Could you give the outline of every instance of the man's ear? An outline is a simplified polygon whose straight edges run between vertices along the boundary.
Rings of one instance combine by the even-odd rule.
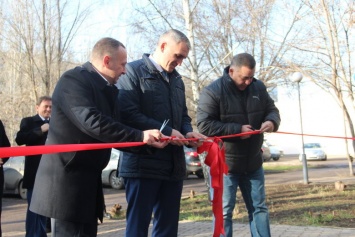
[[[232,75],[234,71],[234,69],[235,68],[231,67],[229,69],[229,74]]]
[[[164,42],[160,45],[161,52],[164,52],[165,49],[167,44],[168,43]]]
[[[103,59],[103,63],[105,67],[108,67],[108,65],[110,61],[110,56],[106,55],[105,55]]]

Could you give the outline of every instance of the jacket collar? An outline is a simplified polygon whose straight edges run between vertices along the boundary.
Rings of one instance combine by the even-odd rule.
[[[86,70],[92,77],[93,78],[93,82],[97,85],[97,88],[104,89],[108,84],[108,82],[98,73],[90,62],[87,62],[81,66],[82,68],[82,70]]]
[[[148,70],[150,74],[160,74],[160,72],[155,66],[149,58],[149,55],[151,54],[143,54],[142,59]],[[179,73],[178,73],[175,68],[171,73],[168,73],[171,79],[172,78],[181,77]]]

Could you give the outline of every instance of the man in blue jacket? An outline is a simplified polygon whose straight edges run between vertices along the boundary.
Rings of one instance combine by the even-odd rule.
[[[253,56],[246,53],[242,53],[233,57],[231,65],[225,68],[223,76],[218,79],[205,88],[201,94],[197,112],[197,125],[200,132],[207,136],[220,136],[250,132],[256,129],[260,130],[260,134],[254,135],[246,135],[241,137],[224,139],[226,161],[228,168],[228,174],[224,176],[223,199],[223,205],[224,225],[226,237],[232,237],[233,232],[232,227],[232,218],[233,212],[236,202],[236,193],[239,185],[248,212],[251,232],[253,236],[266,237],[270,236],[269,216],[265,196],[265,187],[262,154],[261,148],[263,141],[263,133],[277,131],[280,123],[280,117],[279,112],[269,95],[264,84],[261,81],[254,78],[255,68],[256,63]]]
[[[150,55],[146,54],[139,60],[127,64],[127,72],[120,79],[117,85],[120,90],[119,95],[122,121],[128,125],[140,129],[161,128],[164,121],[168,121],[167,125],[161,129],[164,135],[180,139],[185,138],[204,138],[201,134],[192,131],[191,119],[188,115],[185,98],[185,87],[180,75],[175,69],[188,56],[190,45],[188,38],[180,31],[172,29],[163,34],[160,38],[154,53]],[[124,179],[126,190],[126,198],[128,203],[127,214],[126,237],[148,237],[148,229],[153,213],[154,217],[152,237],[172,237],[177,236],[180,202],[184,177],[186,173],[186,168],[183,145],[197,146],[198,143],[174,140],[163,149],[158,150],[152,155],[136,154],[124,152],[119,165],[119,173]]]

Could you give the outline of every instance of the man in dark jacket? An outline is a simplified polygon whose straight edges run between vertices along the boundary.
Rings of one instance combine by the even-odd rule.
[[[8,159],[8,157],[2,157],[4,158],[0,158],[0,236],[2,236],[1,221],[2,203],[3,190],[4,182],[4,178],[3,165]],[[10,143],[6,134],[6,132],[3,124],[1,120],[0,121],[0,147],[10,147]]]
[[[20,129],[17,134],[15,140],[18,145],[34,146],[37,145],[44,145],[46,141],[49,128],[49,121],[51,113],[52,101],[51,97],[47,96],[41,96],[36,103],[36,108],[37,114],[30,117],[26,117],[21,120]],[[26,222],[25,226],[26,230],[26,237],[38,237],[47,236],[46,231],[47,219],[45,216],[39,215],[30,211],[29,208],[31,202],[35,178],[41,158],[41,155],[33,155],[31,156],[26,156],[25,161],[23,183],[23,187],[27,189],[27,199],[28,205],[26,215]]]
[[[227,237],[231,237],[233,232],[232,227],[232,216],[236,201],[236,194],[238,185],[242,193],[248,213],[252,236],[270,236],[269,218],[265,195],[263,163],[261,147],[263,142],[263,133],[277,131],[280,123],[280,117],[279,112],[269,95],[264,84],[260,81],[254,78],[256,61],[250,54],[243,53],[234,56],[230,66],[225,68],[223,76],[215,81],[205,88],[201,94],[197,112],[197,125],[200,132],[209,137],[220,136],[250,132],[256,129],[260,130],[260,134],[254,135],[247,135],[240,137],[224,139],[226,161],[228,168],[228,174],[224,176],[223,204],[224,226]]]
[[[159,130],[152,130],[142,131],[128,127],[119,122],[119,114],[116,83],[120,75],[125,73],[125,67],[127,60],[127,53],[123,44],[113,38],[103,38],[96,43],[92,51],[91,61],[68,71],[63,74],[57,84],[52,97],[53,101],[51,124],[46,145],[59,144],[77,144],[115,142],[125,142],[129,141],[142,142],[161,148],[167,145],[157,141],[162,136]],[[30,210],[39,214],[53,218],[52,231],[52,237],[83,236],[97,236],[97,218],[102,221],[104,202],[101,175],[110,158],[111,149],[101,149],[59,153],[43,155],[37,173]]]
[[[156,50],[152,55],[144,54],[142,59],[127,64],[127,72],[118,82],[122,121],[128,125],[140,129],[161,128],[163,135],[179,138],[204,138],[201,134],[192,131],[191,119],[188,115],[185,98],[185,87],[180,75],[175,69],[188,55],[190,47],[189,41],[184,34],[176,30],[169,30],[160,37]],[[147,237],[149,224],[153,213],[154,215],[152,236],[163,236],[172,237],[177,236],[180,202],[183,182],[186,172],[186,168],[183,147],[186,143],[197,147],[198,143],[171,140],[169,145],[152,155],[136,154],[124,152],[119,165],[119,173],[124,179],[126,190],[126,197],[128,204],[127,212],[126,237]],[[162,126],[166,120],[168,125]]]

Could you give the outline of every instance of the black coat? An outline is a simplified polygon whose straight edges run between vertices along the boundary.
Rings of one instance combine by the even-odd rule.
[[[52,97],[52,105],[51,126],[46,144],[76,144],[133,141],[143,141],[142,131],[127,127],[119,122],[118,111],[117,89],[109,85],[95,70],[89,62],[81,66],[75,68],[64,73],[58,82]],[[104,202],[101,175],[102,171],[109,161],[111,149],[103,149],[101,150],[91,150],[75,152],[57,153],[43,155],[37,174],[31,203],[30,210],[39,214],[61,220],[84,223],[96,223],[97,218],[102,219]]]
[[[6,133],[4,126],[1,120],[0,121],[0,147],[9,147],[11,146],[7,136]],[[3,168],[1,164],[0,167],[0,199],[2,196],[4,180]],[[4,157],[2,158],[0,157],[2,159],[3,163],[4,164],[8,159],[8,157]],[[0,214],[1,212],[1,207],[0,209]],[[0,201],[1,203],[1,199]]]
[[[0,147],[10,147],[10,143],[6,134],[4,126],[1,120],[0,121]],[[4,181],[4,177],[3,168],[1,164],[0,167],[0,236],[2,236],[1,223],[1,219],[2,203],[3,189]],[[8,157],[5,157],[1,158],[4,164],[8,159]]]
[[[229,67],[224,70],[223,76],[212,83],[203,90],[201,94],[197,111],[197,125],[200,132],[208,137],[221,136],[241,133],[242,125],[251,125],[256,129],[260,129],[262,123],[266,121],[271,121],[274,125],[274,131],[277,131],[281,120],[280,119],[279,111],[270,97],[265,86],[261,81],[254,79],[250,85],[243,91],[240,91],[235,85],[228,73]],[[258,134],[246,139],[235,138],[231,139],[224,139],[226,161],[229,173],[242,173],[254,171],[261,167],[263,161],[262,156],[261,148],[263,141],[263,134]]]
[[[41,132],[41,126],[45,123],[38,114],[37,115],[30,117],[23,118],[20,125],[20,129],[17,134],[15,140],[18,145],[35,146],[40,145],[44,145],[46,141],[48,132]],[[34,155],[32,156],[26,156],[25,159],[24,175],[23,180],[23,187],[29,189],[33,189],[35,178],[40,161],[42,155]]]
[[[173,128],[184,135],[192,130],[191,119],[188,115],[185,98],[185,87],[181,77],[176,70],[169,73],[170,83],[166,83],[161,74],[150,60],[147,54],[144,54],[142,59],[129,63],[126,67],[127,73],[120,78],[117,85],[120,90],[119,97],[122,121],[128,125],[142,130],[149,129],[159,129],[164,121],[169,119],[167,126],[163,129],[162,133],[170,137]],[[124,152],[120,160],[119,173],[122,177],[150,178],[168,180],[180,180],[184,179],[186,172],[186,165],[184,155],[183,147],[179,146],[169,145],[163,149],[159,149],[152,155],[135,154]]]

